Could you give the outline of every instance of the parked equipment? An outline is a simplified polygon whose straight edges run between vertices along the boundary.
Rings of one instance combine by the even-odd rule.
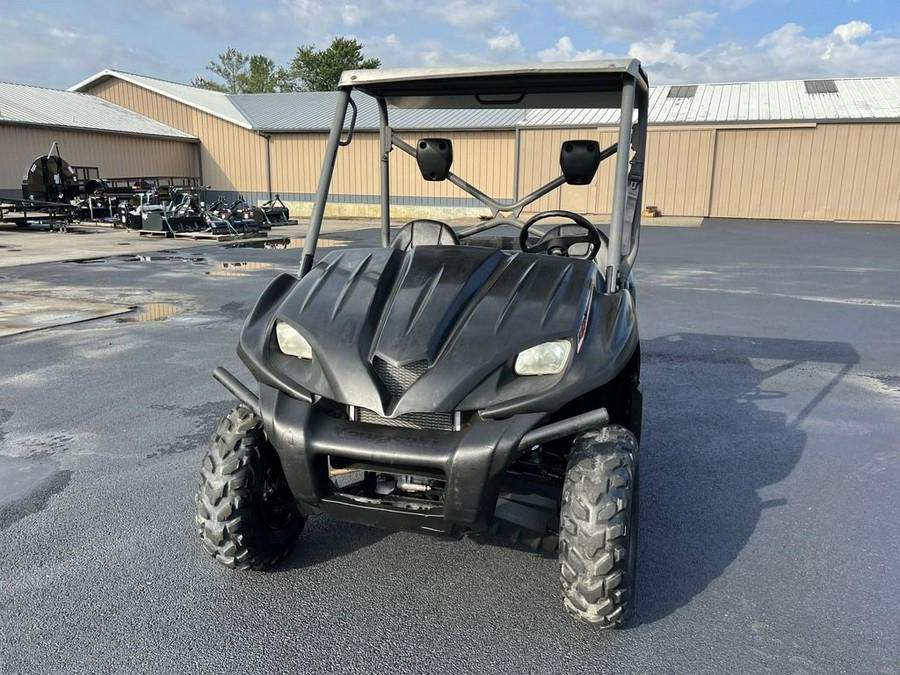
[[[297,220],[290,220],[290,212],[287,206],[283,202],[277,193],[274,198],[262,204],[260,208],[267,222],[274,225],[281,224],[297,224]]]
[[[23,199],[53,203],[67,203],[80,195],[80,188],[75,172],[72,168],[59,154],[58,142],[54,142],[46,155],[38,157],[27,168],[22,181],[22,191]]]
[[[201,469],[195,520],[204,549],[225,567],[263,569],[287,555],[309,517],[318,514],[377,526],[446,535],[493,531],[538,548],[557,548],[564,605],[576,619],[604,628],[623,625],[634,592],[637,543],[638,456],[642,407],[636,297],[632,273],[638,249],[648,112],[648,80],[636,59],[448,69],[357,70],[344,73],[299,273],[279,275],[261,295],[242,328],[237,352],[258,384],[258,395],[221,367],[214,375],[240,402],[223,420]],[[452,172],[453,151],[450,139],[424,138],[411,146],[391,130],[388,108],[609,108],[618,111],[618,142],[603,150],[591,139],[564,141],[560,150],[560,176],[513,203],[496,200]],[[343,249],[315,258],[337,152],[352,142],[356,118],[355,93],[372,96],[379,109],[381,148],[374,170],[381,172],[382,248]],[[435,220],[414,220],[392,234],[390,226],[390,169],[393,150],[413,157],[426,181],[448,181],[488,207],[492,217],[458,231]],[[522,218],[522,210],[557,188],[592,184],[598,175],[611,177],[612,219],[605,232],[581,214],[553,210]],[[518,236],[478,236],[493,228],[512,229]],[[610,172],[597,172],[599,163],[616,156]],[[353,108],[345,139],[342,131],[349,108]]]

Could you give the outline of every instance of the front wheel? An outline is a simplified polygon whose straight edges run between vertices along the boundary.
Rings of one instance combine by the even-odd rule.
[[[196,498],[197,510],[195,521],[204,549],[220,563],[232,569],[265,569],[282,558],[290,551],[305,523],[288,486],[276,451],[266,439],[260,419],[244,406],[237,406],[221,422],[214,437],[212,447],[203,461]]]
[[[637,442],[633,434],[623,427],[612,425],[599,430],[592,430],[579,435],[574,441],[567,468],[560,512],[559,559],[564,605],[572,616],[578,620],[602,628],[620,627],[624,622],[634,597],[637,530]]]

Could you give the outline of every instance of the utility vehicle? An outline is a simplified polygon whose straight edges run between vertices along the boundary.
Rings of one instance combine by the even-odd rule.
[[[558,553],[564,605],[575,618],[605,628],[623,624],[634,593],[638,482],[638,445],[641,423],[640,355],[632,271],[638,248],[649,85],[637,60],[486,67],[347,71],[343,75],[299,273],[278,275],[261,296],[242,327],[237,353],[258,383],[258,395],[221,367],[213,374],[241,403],[221,422],[201,469],[196,521],[204,549],[228,568],[262,569],[284,557],[299,536],[307,518],[319,514],[376,526],[442,535],[491,532]],[[560,176],[513,203],[492,198],[452,171],[453,148],[449,138],[422,138],[413,147],[392,131],[388,114],[391,107],[453,111],[462,108],[609,108],[618,111],[617,142],[604,149],[594,140],[575,137],[560,147]],[[337,152],[352,140],[357,108],[354,96],[373,96],[380,120],[381,248],[343,248],[315,258]],[[435,220],[413,220],[391,235],[391,153],[412,155],[424,181],[449,181],[490,209],[490,218],[456,230]],[[614,161],[611,217],[607,233],[579,213],[557,210],[521,215],[541,197],[565,185],[589,185],[603,160]]]

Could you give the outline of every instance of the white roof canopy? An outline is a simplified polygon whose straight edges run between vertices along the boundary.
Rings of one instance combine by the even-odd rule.
[[[627,79],[634,78],[641,89],[647,91],[647,80],[637,60],[588,61],[452,68],[421,68],[345,71],[340,79],[339,89],[355,88],[384,99],[394,108],[470,108],[619,108],[621,101],[621,91]]]

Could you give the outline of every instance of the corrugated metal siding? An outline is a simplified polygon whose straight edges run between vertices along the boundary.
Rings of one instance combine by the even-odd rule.
[[[717,139],[710,216],[815,220],[900,221],[900,168],[895,155],[900,149],[900,124],[845,125],[822,124],[812,128],[797,129],[719,130]]]
[[[684,126],[650,127],[644,204],[657,206],[666,215],[800,219],[900,221],[900,162],[900,124],[820,124],[816,127],[723,129]],[[216,190],[256,193],[266,192],[265,140],[252,132],[122,80],[110,79],[96,86],[95,94],[203,139],[203,179]],[[504,200],[513,197],[514,131],[433,132],[453,139],[455,147],[455,172],[491,195]],[[734,119],[804,118],[810,112],[793,93],[782,95],[785,83],[752,83],[733,85],[700,85],[696,96],[705,96],[707,114]],[[272,192],[308,196],[315,192],[325,147],[325,133],[272,134]],[[558,153],[564,139],[593,138],[605,147],[615,141],[614,129],[522,128],[519,179],[519,197],[559,175]],[[360,132],[350,147],[339,154],[331,193],[372,203],[379,191],[377,134]],[[596,184],[586,187],[565,186],[529,207],[527,212],[562,208],[584,213],[607,214],[611,211],[613,159],[602,164]],[[422,182],[413,159],[396,150],[392,156],[392,194],[397,198],[434,203],[461,203],[469,197],[450,183]],[[819,114],[886,115],[892,108],[872,92],[882,86],[869,81],[838,80],[839,91],[872,89],[867,107],[827,111],[828,102],[818,102]],[[652,99],[666,119],[686,123],[703,121],[693,99],[666,99],[667,86],[653,90]],[[544,119],[556,124],[597,122],[587,111],[554,111],[556,117]],[[401,133],[409,143],[432,132]],[[833,94],[808,95],[803,88],[802,96],[824,98]]]
[[[513,191],[514,144],[512,132],[481,131],[470,133],[444,133],[454,144],[454,173],[473,183],[489,195],[502,199],[510,199]],[[315,192],[323,160],[327,136],[323,134],[278,134],[272,136],[272,158],[273,192],[310,194]],[[380,167],[378,134],[357,133],[351,144],[339,152],[332,183],[332,192],[341,195],[374,196],[380,193]],[[414,159],[396,148],[391,155],[391,192],[394,197],[418,197],[437,200],[469,197],[450,182],[427,182],[422,179]],[[421,134],[400,133],[400,138],[413,145]]]
[[[189,105],[196,106],[210,113],[214,116],[218,116],[237,125],[249,127],[249,123],[230,99],[229,95],[224,93],[160,79],[112,70],[106,70],[94,77],[105,82],[107,77],[132,82],[142,87]],[[85,91],[93,91],[96,85],[92,83],[86,86],[82,83],[73,88]]]
[[[713,156],[714,130],[695,130],[673,131],[651,131],[648,135],[648,156],[644,204],[658,206],[666,215],[707,216],[710,196],[709,190]],[[589,139],[598,141],[602,148],[617,142],[616,134],[612,131],[557,129],[538,130],[522,130],[521,135],[520,196],[523,196],[560,175],[559,154],[563,142],[574,139]],[[612,209],[613,174],[616,160],[614,155],[602,163],[595,181],[589,186],[564,186],[526,208],[528,214],[545,210],[563,209],[581,213],[610,214]]]
[[[3,160],[0,164],[0,188],[19,191],[23,175],[35,158],[48,152],[53,142],[58,142],[61,155],[71,165],[98,166],[103,177],[128,177],[140,175],[155,176],[196,176],[196,144],[172,140],[140,138],[129,136],[0,124],[0,145],[3,149]]]
[[[204,182],[215,190],[227,190],[253,192],[266,192],[265,139],[250,131],[192,107],[123,80],[112,78],[100,82],[90,93],[130,109],[202,139],[202,169]]]
[[[560,150],[564,141],[576,139],[595,140],[602,147],[607,147],[616,141],[616,133],[612,131],[557,129],[523,130],[521,134],[519,198],[524,196],[561,175],[559,160]],[[525,209],[525,213],[535,213],[540,211],[562,209],[581,213],[602,214],[611,213],[612,193],[613,187],[612,183],[615,161],[614,157],[603,162],[593,183],[587,186],[576,186],[566,185],[534,202]]]
[[[677,131],[663,130],[648,132],[648,151],[643,204],[657,206],[665,215],[692,216],[703,216],[708,215],[715,140],[715,130],[686,129]]]
[[[281,134],[273,135],[271,141],[271,160],[273,191],[280,194],[289,193],[314,193],[322,165],[327,138],[325,134],[310,134]],[[364,135],[359,135],[340,155],[336,169],[347,161],[358,161],[357,153]]]

